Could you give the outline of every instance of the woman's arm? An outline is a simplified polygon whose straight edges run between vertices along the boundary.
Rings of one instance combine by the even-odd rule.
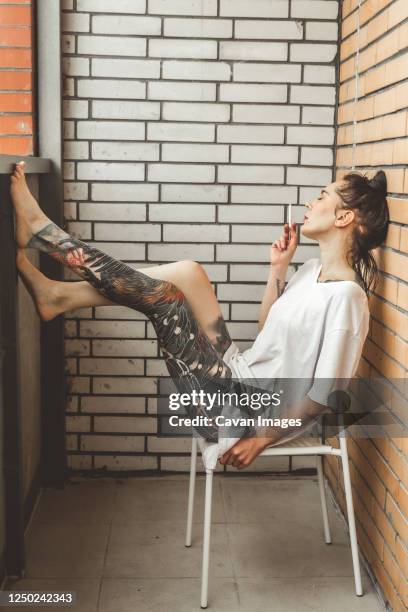
[[[270,268],[268,279],[260,309],[259,320],[259,331],[263,328],[266,319],[271,306],[282,294],[285,287],[285,281],[288,267],[296,249],[297,245],[297,240],[296,223],[292,223],[290,227],[287,223],[284,226],[284,232],[278,240],[274,241],[271,247]]]

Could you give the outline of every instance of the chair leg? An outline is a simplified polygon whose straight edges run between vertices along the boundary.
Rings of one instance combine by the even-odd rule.
[[[201,593],[201,608],[207,608],[208,602],[208,583],[209,563],[210,541],[211,517],[213,471],[209,470],[206,474],[205,497],[204,523],[203,540],[202,574]]]
[[[326,494],[324,478],[323,472],[322,457],[321,455],[316,455],[317,465],[317,470],[319,487],[323,520],[324,532],[324,538],[327,545],[332,543],[329,522],[327,506]]]
[[[359,596],[363,595],[359,557],[355,520],[353,502],[352,491],[349,467],[346,438],[343,436],[339,436],[344,483],[345,491],[349,530],[353,565],[356,595]]]
[[[192,539],[192,523],[193,519],[194,497],[195,491],[196,469],[197,447],[197,439],[195,435],[193,435],[192,440],[191,460],[190,467],[189,491],[188,496],[187,524],[186,529],[186,535],[185,546],[190,548]]]

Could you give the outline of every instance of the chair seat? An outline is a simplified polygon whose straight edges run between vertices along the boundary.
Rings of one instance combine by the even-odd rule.
[[[296,437],[296,438],[280,444],[267,447],[261,452],[259,456],[286,455],[304,455],[327,454],[340,455],[340,449],[327,444],[323,444],[319,437],[301,436]]]

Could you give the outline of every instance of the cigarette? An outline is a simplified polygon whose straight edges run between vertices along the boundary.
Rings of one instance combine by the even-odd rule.
[[[289,204],[288,209],[288,222],[289,226],[291,226],[292,220],[292,206],[293,205]]]

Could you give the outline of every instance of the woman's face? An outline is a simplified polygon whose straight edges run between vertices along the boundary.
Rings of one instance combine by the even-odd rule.
[[[304,221],[300,228],[300,232],[305,236],[317,240],[337,226],[342,226],[344,221],[343,216],[345,212],[340,209],[344,205],[340,196],[336,193],[335,189],[343,185],[343,181],[337,181],[331,183],[322,189],[319,196],[305,204],[306,208]]]

